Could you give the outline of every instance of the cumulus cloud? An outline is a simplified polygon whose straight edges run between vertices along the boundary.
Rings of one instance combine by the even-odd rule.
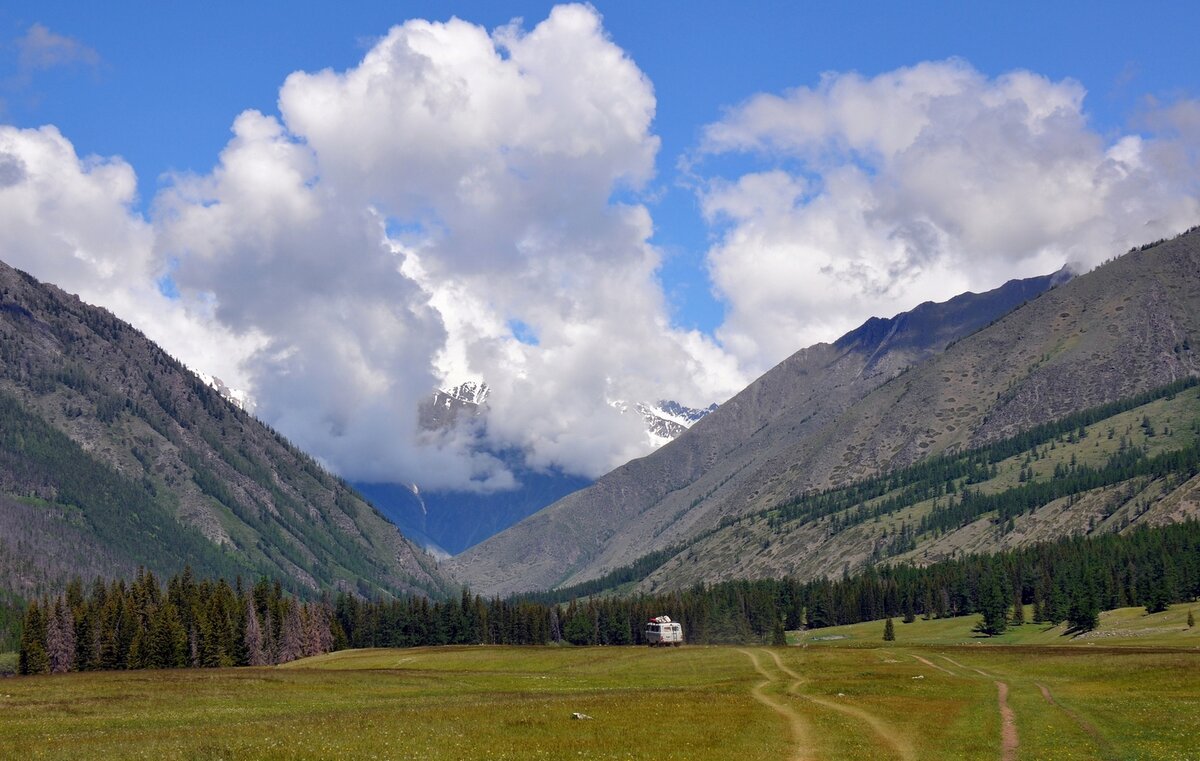
[[[706,128],[694,164],[713,154],[742,154],[763,165],[734,178],[708,177],[701,187],[703,212],[720,233],[707,258],[714,286],[729,306],[729,316],[717,335],[748,367],[766,367],[803,345],[834,338],[868,317],[902,311],[926,299],[944,299],[968,289],[988,289],[1009,278],[1048,273],[1067,263],[1084,269],[1142,242],[1180,231],[1198,219],[1196,154],[1181,137],[1193,122],[1191,105],[1177,105],[1154,116],[1178,126],[1173,135],[1162,129],[1145,134],[1103,136],[1088,126],[1083,87],[1073,80],[1053,81],[1025,70],[989,78],[962,61],[928,62],[868,78],[854,74],[826,74],[817,86],[754,96]]]
[[[237,336],[215,322],[205,303],[189,303],[164,297],[157,284],[164,272],[154,250],[154,233],[150,226],[132,207],[136,199],[136,178],[133,169],[119,158],[79,157],[73,145],[55,128],[21,129],[0,124],[0,230],[0,260],[57,285],[91,303],[100,304],[133,323],[180,358],[236,382],[239,377],[239,362],[256,340],[252,335]]]
[[[598,14],[588,6],[560,6],[529,32],[514,24],[491,32],[458,19],[443,24],[416,20],[393,28],[349,71],[296,72],[280,88],[280,119],[249,112],[239,117],[220,164],[209,176],[182,178],[158,200],[159,251],[177,264],[173,277],[183,292],[213,301],[217,318],[234,331],[261,333],[268,342],[246,363],[261,415],[347,476],[367,480],[418,480],[422,485],[487,489],[511,486],[511,474],[478,447],[523,449],[528,463],[595,476],[649,449],[637,417],[620,415],[608,402],[671,395],[694,404],[734,392],[744,380],[711,340],[697,333],[673,330],[655,273],[660,255],[648,242],[653,226],[644,206],[610,200],[618,190],[636,191],[652,174],[659,140],[650,132],[656,103],[650,81],[605,34]],[[483,377],[493,387],[485,429],[434,433],[416,430],[416,404],[436,383]]]
[[[0,257],[131,320],[188,364],[250,391],[262,417],[347,478],[484,491],[514,487],[513,476],[491,452],[519,449],[528,464],[595,476],[650,449],[640,420],[612,404],[670,398],[695,406],[728,397],[761,371],[805,345],[835,337],[865,319],[1073,262],[1082,267],[1195,222],[1198,113],[1192,103],[1148,107],[1143,133],[1104,137],[1088,126],[1082,86],[1021,71],[990,79],[959,61],[927,63],[874,77],[829,74],[815,87],[755,96],[707,128],[690,166],[703,174],[706,156],[735,153],[759,164],[739,176],[703,178],[700,203],[716,240],[706,258],[712,282],[728,313],[716,336],[675,328],[657,274],[660,264],[649,210],[637,200],[653,173],[660,142],[652,131],[657,99],[650,81],[607,35],[593,7],[557,7],[531,30],[515,24],[490,31],[463,21],[411,21],[392,28],[348,71],[296,72],[281,84],[278,115],[245,111],[211,172],[170,178],[145,219],[138,211],[134,170],[119,158],[81,157],[57,129],[0,129]],[[417,406],[437,385],[484,378],[492,388],[487,416],[440,432],[419,430]]]

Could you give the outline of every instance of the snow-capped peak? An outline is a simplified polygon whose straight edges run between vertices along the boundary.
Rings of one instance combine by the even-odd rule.
[[[244,411],[252,413],[256,405],[254,401],[245,390],[231,388],[219,378],[199,371],[193,371],[203,382],[214,390],[221,396]]]
[[[440,389],[440,393],[455,400],[478,406],[483,405],[486,401],[490,392],[490,388],[487,383],[480,381],[467,381],[458,385]]]
[[[654,404],[638,402],[631,404],[623,400],[614,400],[609,404],[622,413],[635,412],[642,417],[650,443],[655,448],[662,446],[676,438],[698,421],[717,408],[715,403],[706,408],[690,408],[669,400],[661,400]]]

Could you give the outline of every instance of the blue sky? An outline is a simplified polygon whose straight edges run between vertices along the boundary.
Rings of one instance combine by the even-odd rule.
[[[1134,128],[1146,96],[1167,100],[1200,93],[1200,60],[1193,32],[1200,27],[1200,7],[1192,3],[815,3],[703,2],[595,3],[614,42],[626,50],[654,84],[658,107],[653,129],[662,141],[654,190],[655,241],[667,254],[661,275],[679,325],[713,331],[723,312],[704,277],[703,256],[711,235],[700,216],[695,195],[679,185],[675,162],[696,145],[701,127],[753,94],[814,84],[825,71],[875,74],[922,61],[960,56],[989,76],[1024,67],[1053,79],[1075,78],[1088,90],[1086,110],[1098,132]],[[0,81],[4,81],[2,120],[21,126],[57,124],[82,153],[122,156],[136,168],[143,203],[153,198],[159,176],[170,170],[208,171],[228,139],[231,120],[246,107],[274,113],[280,83],[293,71],[350,68],[388,27],[412,17],[443,21],[454,15],[492,29],[520,16],[530,26],[546,16],[553,2],[358,2],[153,3],[17,2],[0,6]],[[76,65],[33,72],[28,82],[18,83],[16,40],[35,22],[92,48],[102,60],[98,66]]]
[[[596,3],[593,7],[524,2],[33,3],[15,0],[0,7],[0,258],[113,310],[193,367],[249,392],[258,415],[347,477],[484,490],[513,487],[512,476],[488,451],[523,450],[528,463],[594,477],[653,448],[629,403],[670,399],[695,407],[723,401],[791,353],[878,317],[1070,265],[1081,272],[1136,245],[1200,223],[1200,6],[1182,3]],[[485,431],[451,431],[433,440],[416,430],[416,405],[435,386],[483,379],[493,387]]]

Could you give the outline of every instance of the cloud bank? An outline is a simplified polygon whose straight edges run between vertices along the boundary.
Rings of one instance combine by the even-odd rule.
[[[760,165],[737,177],[704,177],[700,196],[706,218],[721,231],[707,258],[714,286],[730,310],[717,335],[742,363],[761,368],[788,355],[798,346],[835,338],[870,315],[890,315],[927,299],[942,300],[965,290],[992,288],[1009,278],[1049,273],[1066,263],[1085,269],[1134,245],[1178,232],[1199,220],[1193,104],[1178,104],[1153,116],[1157,129],[1146,134],[1100,135],[1088,125],[1083,87],[1070,79],[1056,82],[1023,70],[989,78],[960,60],[925,63],[867,78],[857,74],[826,74],[817,86],[754,96],[705,128],[695,161],[701,172],[707,155],[750,155]]]
[[[714,242],[707,254],[708,274],[728,316],[713,336],[676,328],[657,275],[662,254],[653,245],[652,205],[640,195],[657,170],[656,95],[650,81],[606,33],[594,8],[569,4],[528,30],[516,24],[490,31],[464,21],[410,21],[391,29],[348,71],[294,72],[281,86],[277,114],[244,111],[211,172],[173,177],[153,200],[148,218],[138,212],[134,169],[119,158],[82,157],[56,128],[0,130],[0,258],[115,311],[192,366],[252,392],[259,416],[348,478],[480,490],[512,488],[513,476],[488,450],[520,449],[527,463],[594,477],[648,449],[639,418],[618,413],[610,403],[672,398],[694,407],[725,398],[798,348],[839,335],[871,316],[1053,270],[1069,261],[1081,268],[1196,223],[1198,107],[1188,102],[1149,107],[1137,134],[1101,135],[1088,125],[1082,85],[1018,71],[991,79],[961,61],[931,62],[879,75],[828,74],[815,86],[752,97],[706,128],[687,165]],[[484,378],[492,388],[487,423],[434,432],[419,430],[416,407],[437,385]],[[720,175],[715,157],[733,157],[744,172]]]

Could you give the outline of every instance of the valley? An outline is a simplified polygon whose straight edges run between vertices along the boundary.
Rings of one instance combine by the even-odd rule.
[[[603,0],[532,3],[58,3],[0,2],[0,759],[555,761],[1200,761],[1200,70],[1194,59],[1200,4],[1044,4],[1018,9],[977,4],[625,3]]]
[[[873,757],[905,759],[1038,759],[1186,758],[1200,729],[1200,634],[1183,624],[1187,605],[1152,616],[1130,609],[1104,613],[1096,633],[1073,639],[1045,626],[1026,624],[996,643],[979,644],[970,631],[977,616],[900,624],[896,643],[879,642],[882,621],[790,635],[792,648],[687,646],[681,649],[536,647],[467,647],[352,650],[320,656],[273,668],[67,674],[0,682],[0,744],[23,758],[346,758],[376,755],[399,759],[659,758],[696,760],[737,758],[834,760]],[[997,687],[1012,719],[1007,731]]]

